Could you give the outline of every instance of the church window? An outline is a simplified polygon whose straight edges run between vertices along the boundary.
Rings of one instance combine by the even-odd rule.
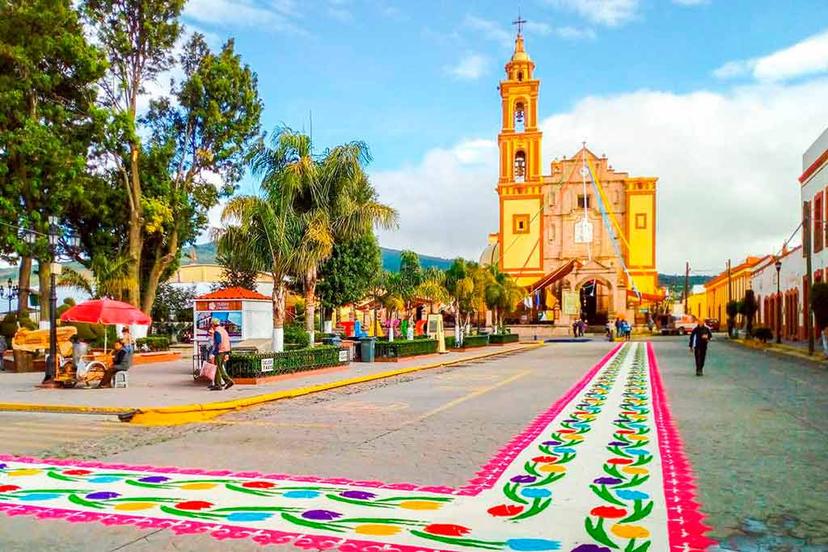
[[[647,215],[644,213],[638,213],[635,217],[635,228],[641,230],[647,228]]]
[[[515,154],[514,169],[514,178],[515,182],[525,182],[526,165],[526,155],[524,151],[519,151]]]
[[[518,81],[522,81],[523,79],[523,73],[524,72],[520,71],[518,73]]]
[[[590,197],[589,195],[583,196],[585,195],[578,195],[578,199],[577,202],[578,208],[589,208],[591,207],[590,202]]]
[[[515,131],[521,132],[525,130],[525,108],[523,102],[520,101],[515,104],[514,117],[514,127]]]
[[[513,215],[513,234],[525,234],[529,233],[529,215],[525,214],[518,215]]]

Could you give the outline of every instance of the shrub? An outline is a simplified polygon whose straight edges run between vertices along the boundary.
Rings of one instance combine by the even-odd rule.
[[[399,358],[417,355],[435,353],[437,350],[437,341],[433,339],[422,339],[420,340],[403,340],[391,342],[383,342],[377,341],[375,345],[375,355],[377,359],[390,358]]]
[[[29,318],[25,317],[18,319],[18,316],[16,312],[10,312],[4,317],[2,322],[0,322],[0,333],[6,338],[8,346],[11,347],[11,340],[18,329],[18,326],[31,330],[37,329],[37,324]]]
[[[483,347],[489,344],[489,335],[476,335],[472,336],[465,336],[462,343],[463,348],[470,348]]]
[[[489,344],[498,344],[515,343],[519,341],[519,334],[493,334],[489,336]]]
[[[288,374],[343,364],[339,359],[340,348],[335,346],[320,346],[312,348],[308,348],[278,353],[263,353],[259,354],[245,353],[231,353],[227,365],[228,372],[231,377],[250,378]],[[273,359],[272,370],[262,370],[262,363],[263,359]]]
[[[284,327],[284,340],[287,349],[287,344],[297,348],[305,348],[309,346],[309,336],[304,327],[298,324],[289,324]]]
[[[136,347],[140,350],[145,343],[150,350],[151,351],[165,351],[169,350],[170,342],[169,338],[165,336],[149,336],[142,338],[138,338],[136,341]]]
[[[445,339],[445,346],[448,350],[449,349],[455,348],[455,343],[456,341],[454,336],[452,335],[446,335],[444,339]]]
[[[769,341],[773,339],[773,334],[772,330],[768,327],[758,326],[753,329],[753,337],[759,340],[763,343],[767,343]]]

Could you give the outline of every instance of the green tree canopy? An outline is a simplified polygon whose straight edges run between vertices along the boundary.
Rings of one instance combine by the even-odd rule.
[[[356,302],[364,298],[370,289],[372,280],[376,274],[380,272],[382,267],[380,250],[376,238],[372,232],[346,241],[336,242],[333,247],[332,255],[320,265],[319,274],[319,283],[316,291],[322,305],[326,308],[331,309]]]

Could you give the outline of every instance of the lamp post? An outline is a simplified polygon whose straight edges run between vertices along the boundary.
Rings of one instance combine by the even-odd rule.
[[[8,312],[11,312],[11,304],[12,300],[19,297],[19,285],[13,285],[13,281],[9,278],[6,283],[6,287],[4,288],[0,285],[0,298],[6,297],[8,304]]]
[[[781,259],[777,257],[775,264],[777,275],[777,287],[776,312],[776,343],[781,345],[781,335],[782,319],[781,300],[780,290],[781,284],[780,279],[780,275],[782,264]]]

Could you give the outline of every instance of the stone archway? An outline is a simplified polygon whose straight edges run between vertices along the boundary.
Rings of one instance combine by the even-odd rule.
[[[613,309],[613,292],[612,285],[606,279],[599,277],[588,277],[578,283],[576,287],[579,293],[579,297],[581,310],[581,318],[586,320],[588,325],[604,325],[608,320],[609,314]]]

